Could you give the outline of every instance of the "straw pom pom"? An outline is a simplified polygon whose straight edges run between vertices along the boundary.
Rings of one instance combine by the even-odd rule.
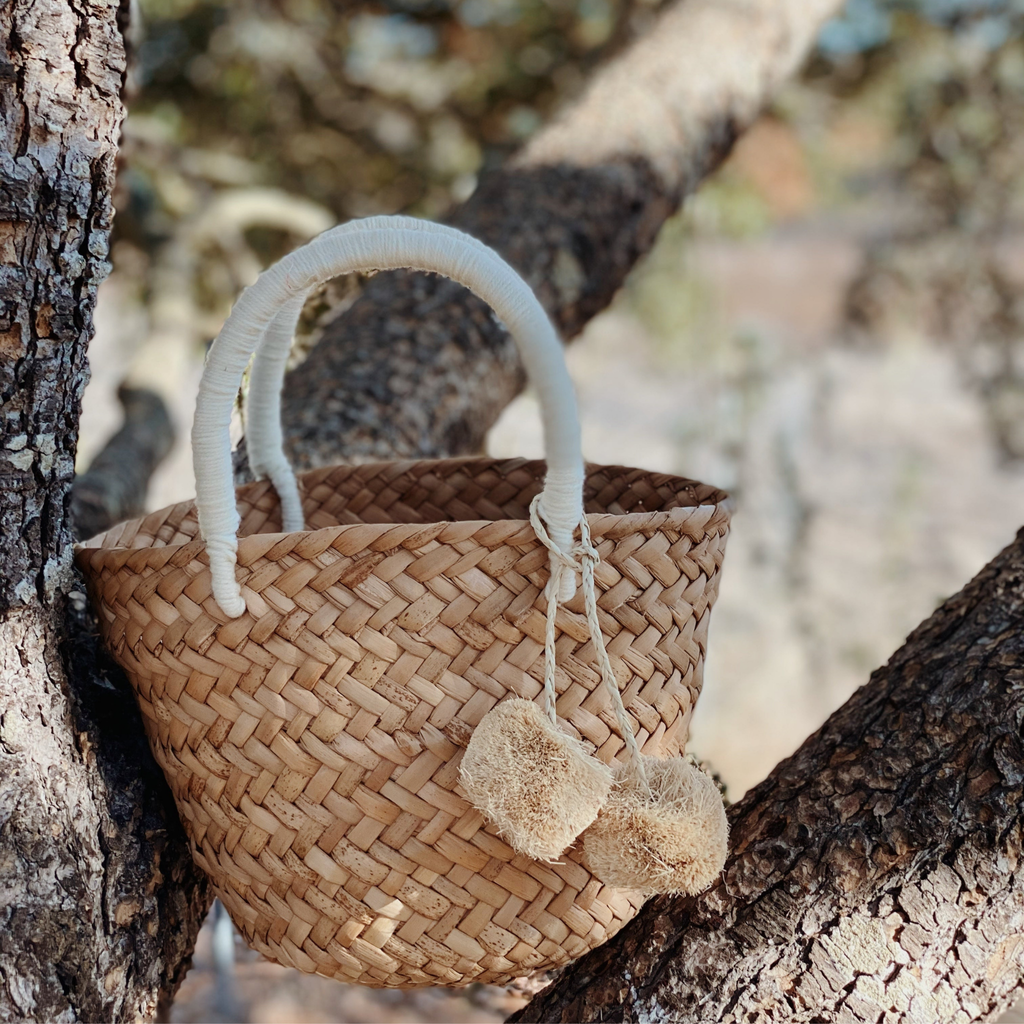
[[[650,789],[650,798],[635,770],[628,763],[617,770],[615,787],[593,826],[584,834],[582,842],[585,862],[595,875],[612,887],[638,891],[644,894],[678,893],[695,894],[709,887],[723,868],[727,854],[728,828],[722,797],[714,780],[687,758],[660,759],[644,756],[643,763]]]
[[[610,793],[612,769],[587,753],[581,742],[559,731],[536,703],[516,698],[504,701],[491,710],[474,730],[461,764],[461,783],[468,797],[515,850],[536,860],[549,861],[558,858],[593,821]]]

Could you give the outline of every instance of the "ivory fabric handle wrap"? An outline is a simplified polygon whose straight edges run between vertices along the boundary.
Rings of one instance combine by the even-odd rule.
[[[246,443],[250,467],[256,479],[270,479],[280,499],[283,532],[298,532],[305,528],[302,504],[295,475],[284,451],[281,421],[281,392],[288,359],[295,331],[307,294],[303,292],[285,302],[260,341],[253,364],[245,404]]]
[[[516,341],[529,378],[537,390],[540,400],[547,470],[539,507],[552,541],[566,557],[572,554],[574,532],[582,518],[583,463],[577,405],[559,337],[531,288],[495,251],[457,229],[408,217],[386,216],[354,221],[329,230],[274,264],[242,293],[209,352],[200,387],[192,433],[199,522],[210,560],[214,598],[225,614],[235,619],[247,610],[235,574],[239,522],[232,475],[229,429],[232,407],[252,352],[259,346],[251,381],[247,429],[250,458],[255,473],[270,477],[281,499],[286,531],[303,528],[301,505],[293,472],[284,455],[280,423],[280,390],[293,330],[308,291],[327,280],[347,273],[407,269],[438,273],[460,283],[489,304]],[[571,574],[562,574],[564,601],[576,590]]]

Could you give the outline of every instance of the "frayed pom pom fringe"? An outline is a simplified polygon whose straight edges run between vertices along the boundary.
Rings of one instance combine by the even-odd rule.
[[[587,752],[582,743],[560,732],[535,703],[519,698],[504,701],[489,712],[474,731],[461,764],[461,783],[470,801],[492,823],[515,850],[536,860],[549,861],[558,858],[595,819],[611,788],[612,770]]]
[[[585,832],[582,842],[585,862],[592,872],[609,886],[651,894],[673,893],[697,894],[711,885],[724,866],[728,844],[728,827],[722,797],[713,779],[686,758],[659,759],[645,756],[643,761],[653,800],[648,798],[634,770],[624,764],[617,770],[615,787],[593,826]]]

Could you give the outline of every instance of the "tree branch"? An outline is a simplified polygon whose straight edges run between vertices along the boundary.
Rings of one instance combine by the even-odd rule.
[[[1024,530],[1009,547],[910,636],[904,646],[814,736],[730,811],[732,852],[721,883],[698,899],[654,899],[618,937],[577,963],[515,1017],[513,1021],[747,1021],[962,1021],[988,1019],[1006,1009],[1021,984],[1024,955],[1024,878],[1021,804],[1024,786]]]
[[[668,7],[650,32],[598,74],[586,95],[534,139],[509,168],[484,174],[476,193],[448,219],[498,249],[529,280],[566,338],[577,334],[591,317],[608,305],[638,259],[650,248],[663,222],[727,154],[734,140],[799,63],[838,0],[687,0]],[[305,468],[328,463],[339,457],[429,457],[477,452],[495,418],[523,386],[522,372],[510,338],[482,304],[449,282],[421,275],[380,274],[369,283],[360,299],[328,328],[305,362],[287,377],[284,396],[285,434],[294,463]]]
[[[72,514],[78,539],[89,538],[120,522],[143,513],[150,476],[173,447],[175,432],[164,400],[155,392],[122,384],[117,393],[124,415],[124,423],[92,461],[87,471],[75,478],[72,493]]]

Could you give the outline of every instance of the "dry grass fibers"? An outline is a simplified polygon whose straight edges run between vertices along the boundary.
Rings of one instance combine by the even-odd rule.
[[[501,835],[517,851],[537,860],[548,861],[558,858],[594,820],[610,792],[612,777],[611,768],[589,755],[581,742],[559,731],[536,704],[518,697],[504,701],[491,710],[474,730],[461,764],[461,783],[470,801],[497,827]]]
[[[727,855],[728,827],[722,798],[714,780],[686,758],[659,759],[645,756],[643,760],[653,800],[649,800],[635,772],[626,764],[617,769],[615,785],[596,822],[583,834],[584,861],[594,874],[611,887],[640,891],[645,894],[666,893],[696,894],[707,888],[721,872]]]

